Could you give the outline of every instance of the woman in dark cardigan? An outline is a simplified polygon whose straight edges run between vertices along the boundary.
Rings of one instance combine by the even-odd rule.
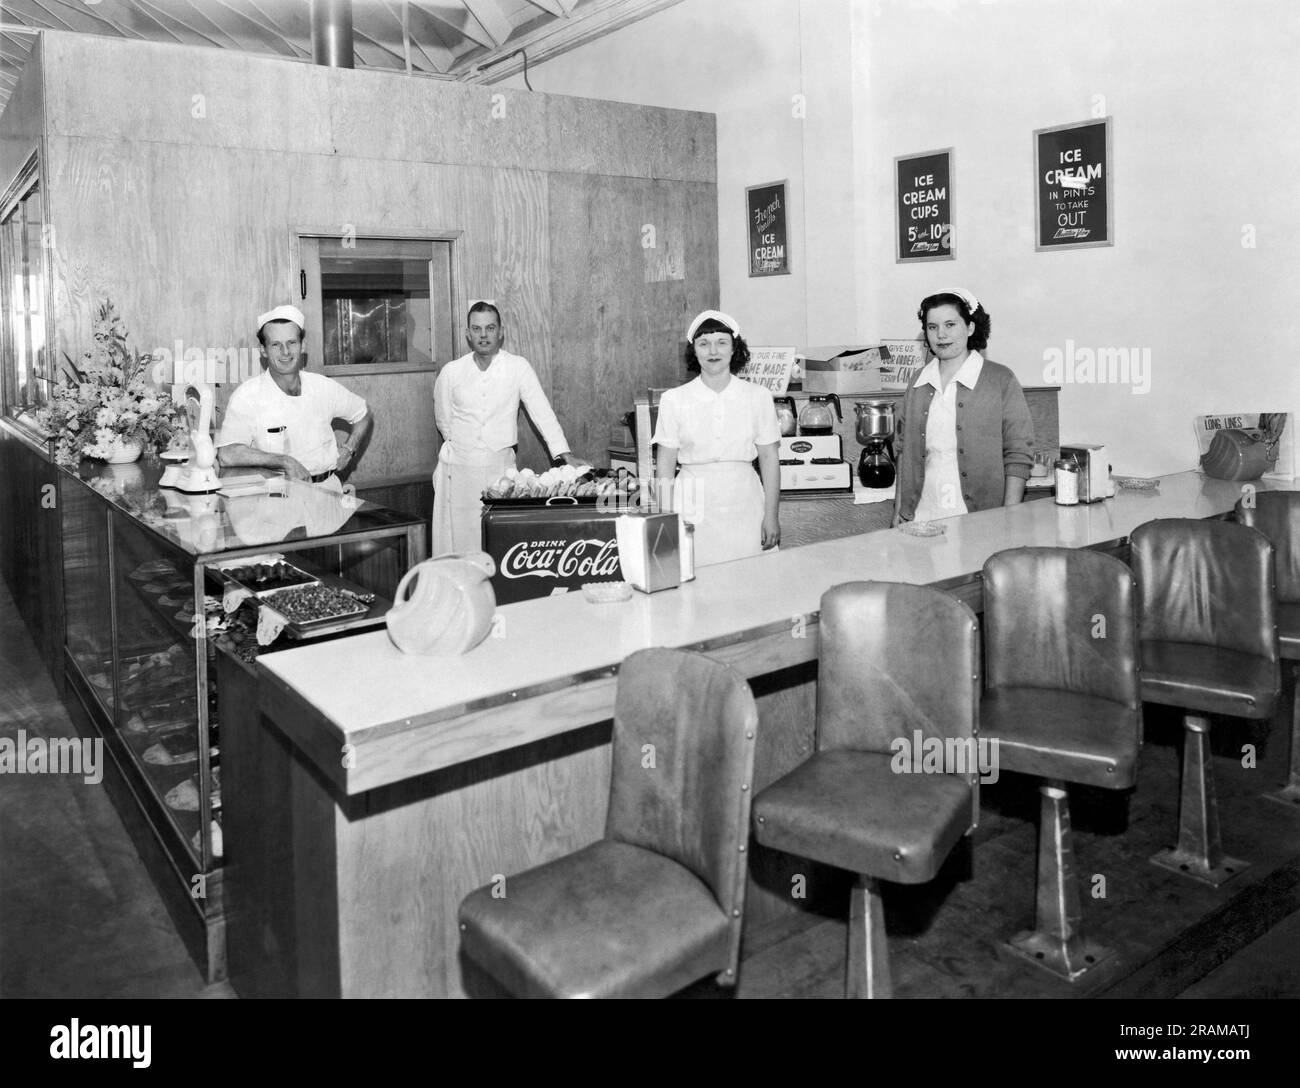
[[[1010,369],[982,357],[990,331],[990,316],[970,292],[954,288],[925,297],[918,312],[932,357],[906,391],[896,427],[897,486],[893,524],[915,520],[930,520],[1021,502],[1032,465],[1033,427],[1021,386]]]

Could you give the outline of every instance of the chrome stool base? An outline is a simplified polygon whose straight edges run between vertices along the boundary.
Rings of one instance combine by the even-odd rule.
[[[1168,848],[1155,854],[1149,859],[1151,863],[1179,874],[1212,886],[1217,887],[1251,867],[1249,862],[1219,854],[1218,864],[1209,864],[1204,857],[1194,852],[1186,852],[1178,848]]]
[[[1004,944],[1009,950],[1062,979],[1072,982],[1114,953],[1084,936],[1078,880],[1074,858],[1072,830],[1067,790],[1064,781],[1046,780],[1040,784],[1040,808],[1036,902],[1036,930],[1023,930]]]
[[[878,880],[860,873],[851,894],[847,947],[846,999],[892,998],[892,983],[888,957],[883,905]]]
[[[1203,715],[1188,713],[1184,718],[1183,762],[1177,846],[1157,852],[1150,860],[1153,864],[1217,888],[1249,867],[1249,862],[1226,856],[1223,852],[1220,838],[1217,801],[1208,745],[1209,722]]]
[[[1261,795],[1264,799],[1291,807],[1300,807],[1300,782],[1293,782],[1279,790]]]
[[[1113,955],[1114,951],[1080,935],[1066,941],[1040,931],[1023,931],[1005,943],[1004,947],[1018,956],[1069,982],[1073,982]]]

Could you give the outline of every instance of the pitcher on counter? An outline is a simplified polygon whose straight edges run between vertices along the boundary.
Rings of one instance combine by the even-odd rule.
[[[434,391],[435,423],[444,440],[433,479],[434,493],[432,536],[432,555],[479,550],[482,546],[481,497],[484,490],[514,466],[518,413],[521,401],[541,433],[552,456],[576,467],[587,468],[589,463],[573,455],[559,423],[528,359],[503,351],[504,329],[500,311],[490,299],[473,302],[467,316],[466,340],[472,352],[444,365],[436,379]]]
[[[657,477],[671,483],[679,464],[682,472],[665,492],[673,510],[694,526],[694,559],[696,567],[748,557],[779,545],[779,424],[771,393],[735,375],[749,360],[749,350],[733,317],[710,309],[697,316],[687,329],[686,366],[698,378],[662,393],[653,441],[658,444]],[[762,483],[751,466],[757,456]]]
[[[997,506],[1020,504],[1032,468],[1033,425],[1022,389],[1012,370],[982,357],[990,332],[990,316],[973,294],[958,287],[930,295],[922,301],[918,314],[932,357],[906,391],[896,425],[897,486],[893,524],[939,519]]]

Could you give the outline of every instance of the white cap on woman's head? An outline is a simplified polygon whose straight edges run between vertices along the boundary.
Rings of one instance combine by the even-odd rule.
[[[295,323],[300,329],[305,330],[305,318],[301,310],[291,305],[282,305],[260,315],[257,319],[257,328],[259,332],[267,323],[285,321]]]
[[[962,299],[966,304],[969,311],[972,315],[980,306],[978,299],[969,291],[963,288],[947,288],[936,293],[954,295]]]
[[[699,327],[708,320],[714,320],[730,329],[732,336],[738,336],[740,330],[737,322],[731,316],[716,310],[706,310],[701,313],[693,320],[688,328],[686,338],[689,342],[693,340]]]

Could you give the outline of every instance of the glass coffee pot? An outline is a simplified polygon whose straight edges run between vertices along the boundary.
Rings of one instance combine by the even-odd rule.
[[[835,425],[837,417],[842,420],[842,412],[838,394],[831,393],[823,395],[810,395],[797,421],[800,436],[829,436],[835,434]]]
[[[894,452],[892,440],[894,432],[894,404],[888,401],[860,401],[855,404],[856,419],[856,437],[863,448],[859,459],[858,477],[865,488],[887,488],[893,485],[896,477]]]

